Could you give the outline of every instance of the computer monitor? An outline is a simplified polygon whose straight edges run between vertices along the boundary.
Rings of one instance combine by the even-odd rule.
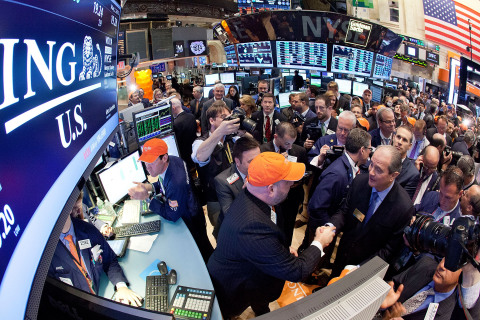
[[[120,118],[124,120],[125,122],[132,123],[133,121],[133,113],[137,112],[144,109],[146,107],[141,102],[134,105],[128,107],[120,111]]]
[[[164,135],[160,137],[159,138],[166,142],[166,143],[168,147],[168,154],[171,155],[175,156],[180,157],[180,155],[178,147],[175,136],[175,135],[172,131],[172,133]]]
[[[241,72],[239,71],[235,73],[236,80],[238,81],[245,77],[249,76],[249,73],[247,72]]]
[[[264,69],[264,74],[268,75],[272,75],[272,69]]]
[[[281,77],[277,77],[269,79],[269,84],[270,92],[274,94],[272,95],[278,96],[280,92],[281,86]]]
[[[208,99],[209,97],[210,90],[213,89],[213,86],[204,86],[203,89],[203,97]]]
[[[0,278],[0,310],[2,319],[35,319],[43,287],[54,250],[58,242],[60,231],[79,194],[78,184],[85,181],[118,129],[117,78],[117,46],[121,7],[117,1],[97,0],[74,1],[60,5],[50,1],[0,1],[0,16],[2,23],[2,39],[7,39],[1,49],[4,67],[0,75],[3,86],[1,99],[0,118],[2,155],[0,169],[0,186],[1,210],[5,216],[1,241]],[[81,50],[89,50],[92,55],[92,64],[83,55]],[[103,11],[103,23],[98,27],[99,16]],[[95,2],[97,11],[92,13]]]
[[[224,73],[220,73],[220,79],[223,84],[231,84],[235,83],[235,73],[233,72],[228,72]]]
[[[117,161],[109,167],[97,173],[98,178],[101,184],[102,189],[106,199],[113,204],[120,202],[128,193],[128,189],[136,185],[132,182],[143,182],[147,180],[147,177],[144,169],[142,163],[138,161],[140,154],[138,150],[137,150],[132,153]]]
[[[317,86],[317,87],[321,87],[322,83],[322,79],[320,78],[315,77],[311,77],[310,81],[310,85]]]
[[[284,108],[286,108],[290,106],[289,97],[289,95],[292,93],[288,92],[290,93],[280,93],[278,96],[279,104],[281,109]]]
[[[327,44],[324,43],[289,41],[276,41],[277,63],[277,68],[289,68],[308,69],[322,71],[327,71]]]
[[[377,86],[373,85],[370,88],[370,89],[372,92],[372,101],[376,102],[380,102],[381,104],[382,100],[383,91],[382,87]]]
[[[377,54],[376,56],[375,63],[372,74],[372,78],[376,78],[388,80],[390,77],[392,70],[393,59],[389,57],[383,55]]]
[[[231,45],[225,46],[225,50],[227,63],[228,66],[238,66],[238,60],[236,52],[235,45],[233,44]]]
[[[173,119],[169,102],[170,99],[165,99],[157,104],[157,105],[133,114],[134,122],[134,126],[138,143],[142,144],[148,140],[170,132],[173,130]]]
[[[335,81],[338,85],[340,94],[341,93],[348,94],[351,94],[352,88],[352,82],[351,80],[339,79],[335,79]]]
[[[364,91],[364,90],[369,89],[369,85],[365,83],[362,83],[354,81],[353,80],[352,93],[355,96],[362,96]]]
[[[207,86],[214,85],[217,80],[220,80],[218,72],[217,74],[205,74],[205,85]]]
[[[258,76],[250,76],[248,77],[244,77],[242,80],[242,81],[243,94],[250,94],[250,91],[254,90],[255,91],[254,95],[255,94],[257,90],[256,90],[259,78]]]
[[[259,67],[264,68],[273,67],[273,56],[272,49],[270,41],[262,41],[260,42],[255,42],[243,43],[237,44],[237,48],[239,64],[242,67]]]
[[[359,49],[355,48],[337,45],[333,45],[331,68],[332,72],[344,73],[369,77],[371,75],[374,59],[374,52]]]

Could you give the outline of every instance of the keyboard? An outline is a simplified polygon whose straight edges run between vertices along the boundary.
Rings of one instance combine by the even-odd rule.
[[[193,320],[196,319],[209,320],[211,316],[215,294],[213,290],[199,289],[178,285],[173,298],[169,312],[174,315],[175,319]]]
[[[169,287],[167,275],[157,275],[153,276],[147,276],[146,282],[145,303],[145,309],[161,312],[167,312],[169,307],[168,302],[168,291]]]
[[[139,235],[157,232],[161,230],[161,224],[160,220],[157,220],[149,222],[136,224],[132,225],[117,227],[112,228],[117,238],[119,238]]]
[[[138,224],[140,220],[140,211],[141,207],[140,200],[126,200],[123,206],[123,210],[120,221],[122,225],[129,224]]]

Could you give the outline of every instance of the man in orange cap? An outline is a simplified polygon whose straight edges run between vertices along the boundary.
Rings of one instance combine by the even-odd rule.
[[[129,189],[128,193],[132,199],[141,200],[150,200],[150,210],[171,221],[176,221],[180,218],[182,218],[193,236],[205,261],[207,261],[213,249],[210,244],[206,232],[206,224],[203,212],[197,203],[191,188],[185,164],[181,158],[168,155],[168,146],[162,139],[156,138],[148,141],[144,144],[142,154],[139,160],[144,162],[149,173],[153,177],[159,177],[158,181],[152,184],[148,183],[135,182],[136,186]]]
[[[305,164],[290,162],[283,155],[272,152],[264,152],[254,158],[249,166],[246,186],[231,205],[223,223],[217,239],[217,247],[208,262],[208,267],[224,317],[229,318],[240,314],[250,305],[257,316],[269,312],[268,303],[280,297],[285,279],[296,283],[309,276],[323,254],[323,250],[334,238],[334,227],[317,227],[314,242],[298,256],[295,250],[289,250],[282,228],[283,218],[277,206],[286,198],[293,182],[302,178],[305,172]]]

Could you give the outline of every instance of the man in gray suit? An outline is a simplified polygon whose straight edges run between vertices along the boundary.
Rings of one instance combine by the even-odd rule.
[[[201,111],[201,118],[200,122],[202,135],[208,132],[208,118],[206,117],[206,113],[208,109],[214,102],[219,100],[223,100],[228,108],[232,111],[236,106],[235,102],[229,98],[225,98],[225,86],[221,83],[217,83],[213,89],[214,93],[214,97],[203,103],[203,107]]]
[[[213,233],[216,238],[220,229],[221,224],[229,207],[243,188],[246,175],[247,175],[250,162],[260,153],[260,145],[255,139],[247,137],[241,137],[235,142],[232,154],[234,161],[231,167],[225,170],[216,176],[214,180],[215,188],[219,202],[221,207],[221,211],[215,227]]]

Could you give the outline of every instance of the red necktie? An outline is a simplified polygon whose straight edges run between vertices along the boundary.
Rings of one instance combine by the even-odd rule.
[[[83,260],[79,256],[76,248],[73,242],[73,238],[72,235],[66,235],[65,238],[69,244],[69,249],[74,259],[74,261],[77,266],[85,278],[86,281],[89,286],[91,293],[95,294],[94,290],[93,289],[93,283],[89,275],[88,274],[86,267]],[[77,262],[81,261],[81,265]]]
[[[270,142],[271,140],[271,129],[270,118],[268,115],[266,118],[265,130],[265,134],[266,142]]]

